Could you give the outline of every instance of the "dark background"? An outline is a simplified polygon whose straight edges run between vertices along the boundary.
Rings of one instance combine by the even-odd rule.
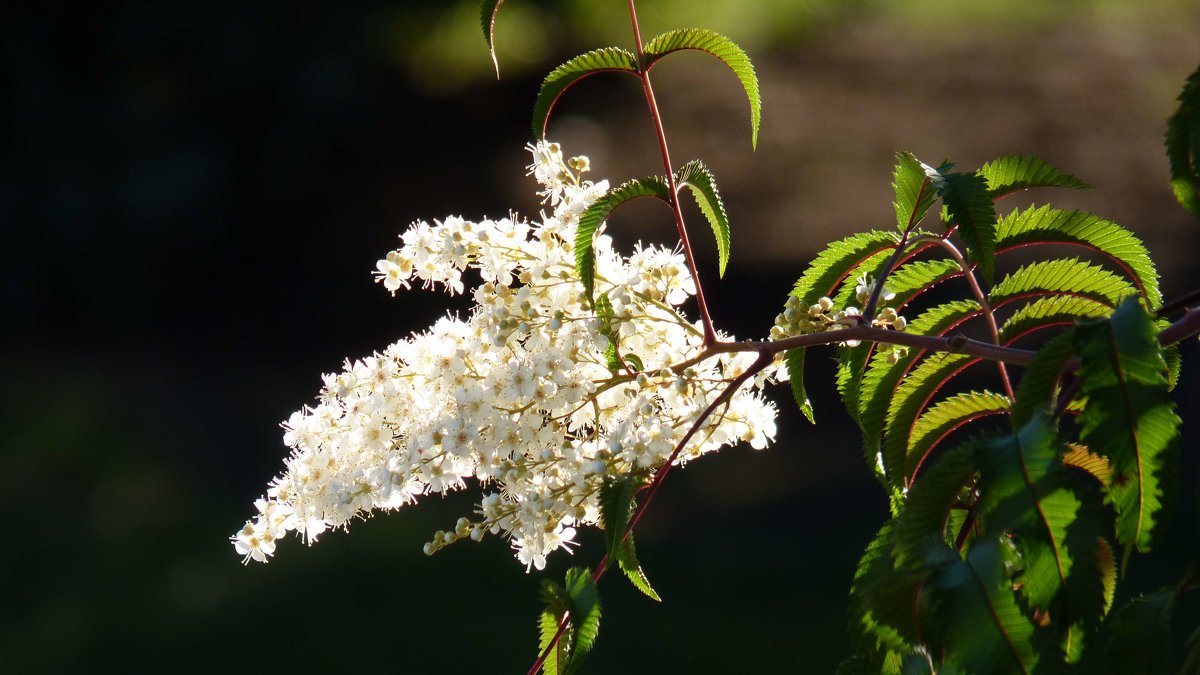
[[[269,565],[240,566],[227,537],[243,523],[285,453],[277,422],[313,398],[324,373],[427,325],[456,303],[423,291],[390,298],[369,272],[412,219],[538,211],[532,180],[523,176],[529,111],[543,73],[570,55],[611,42],[629,44],[620,7],[516,0],[506,4],[497,29],[503,78],[495,81],[477,28],[477,3],[128,3],[80,8],[48,2],[10,17],[0,29],[5,126],[0,154],[0,500],[9,528],[0,550],[0,669],[5,672],[296,671],[524,672],[536,652],[537,575],[526,575],[502,540],[460,544],[427,559],[420,544],[470,508],[472,493],[437,499],[327,535],[311,550],[289,539]],[[698,23],[728,33],[751,52],[763,83],[764,121],[758,152],[751,153],[741,91],[721,67],[689,55],[655,70],[676,163],[700,156],[716,171],[733,221],[733,264],[719,284],[705,233],[698,237],[717,323],[740,337],[764,336],[802,266],[824,241],[889,222],[891,154],[909,148],[931,163],[948,156],[967,168],[1010,151],[1039,155],[1096,185],[1094,193],[1035,195],[1109,216],[1143,236],[1160,266],[1167,298],[1197,286],[1200,227],[1171,200],[1160,138],[1175,95],[1200,58],[1200,20],[1190,3],[1012,2],[1001,10],[922,0],[899,9],[876,2],[645,2],[644,35]],[[638,533],[641,558],[665,603],[646,602],[617,577],[604,580],[605,622],[588,672],[829,672],[847,651],[845,600],[856,560],[886,514],[885,500],[860,457],[857,435],[832,393],[830,360],[816,357],[809,381],[821,426],[805,426],[781,389],[780,434],[769,451],[734,448],[673,474]],[[550,132],[571,153],[589,153],[597,176],[618,180],[660,170],[637,89],[599,78],[571,94]],[[1195,457],[1166,554],[1156,563],[1135,559],[1126,594],[1173,580],[1195,550]],[[612,228],[663,240],[671,230],[661,213],[630,210]],[[1187,424],[1197,413],[1196,344],[1190,341],[1178,401]],[[574,557],[556,556],[551,573],[599,559],[600,535],[589,530]]]

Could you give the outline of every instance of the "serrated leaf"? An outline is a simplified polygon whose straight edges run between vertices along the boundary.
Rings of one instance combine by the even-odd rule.
[[[1027,367],[1017,387],[1015,401],[1011,413],[1012,425],[1014,429],[1021,429],[1040,413],[1049,414],[1056,402],[1059,380],[1073,349],[1072,340],[1073,332],[1069,330],[1049,341],[1038,350],[1032,361]]]
[[[996,245],[996,228],[997,218],[994,204],[989,193],[986,181],[978,175],[961,173],[942,174],[943,184],[938,191],[946,208],[949,223],[957,225],[971,259],[975,262],[984,281],[990,285],[994,275],[994,260]]]
[[[923,354],[923,350],[912,349],[892,362],[887,351],[875,353],[859,384],[859,419],[863,434],[864,452],[871,463],[881,450],[880,442],[889,402],[901,380]],[[922,313],[909,323],[906,332],[921,335],[941,336],[980,312],[980,307],[977,302],[968,300],[951,302],[936,306]]]
[[[933,355],[924,360],[903,379],[889,403],[883,439],[883,459],[886,473],[891,484],[905,486],[910,482],[911,474],[907,471],[906,460],[913,425],[929,400],[944,384],[947,380],[978,359],[965,354],[942,353]]]
[[[1087,298],[1115,308],[1125,298],[1136,295],[1136,290],[1127,280],[1100,267],[1072,259],[1057,259],[1029,264],[1011,273],[995,285],[988,294],[993,309],[1008,302],[1038,295],[1072,295]]]
[[[1130,673],[1154,675],[1167,672],[1168,659],[1171,652],[1170,634],[1176,596],[1175,591],[1165,590],[1154,594],[1136,598],[1120,610],[1114,618],[1108,648],[1108,673],[1115,675]]]
[[[892,554],[894,521],[885,524],[869,544],[857,566],[850,594],[850,627],[852,636],[867,650],[885,650],[905,652],[916,642],[919,634],[916,628],[915,601],[920,589],[921,574],[908,569],[897,571],[894,567]]]
[[[822,297],[831,295],[842,282],[856,271],[859,266],[880,254],[894,249],[898,242],[895,233],[880,231],[871,231],[851,236],[830,244],[816,256],[796,283],[790,295],[798,297],[804,307],[814,304]]]
[[[1077,211],[1065,211],[1043,206],[1009,214],[997,224],[997,251],[1004,251],[1033,245],[1060,244],[1087,248],[1103,255],[1121,268],[1146,299],[1148,306],[1154,308],[1162,304],[1157,271],[1143,243],[1126,228],[1089,213]]]
[[[1031,333],[1047,328],[1073,325],[1076,320],[1103,317],[1111,313],[1112,308],[1106,304],[1082,297],[1069,295],[1042,297],[1021,306],[1010,315],[999,328],[1000,344],[1009,344]]]
[[[699,160],[692,160],[681,167],[675,174],[677,188],[686,187],[690,189],[700,209],[712,228],[716,241],[718,252],[719,276],[723,277],[729,260],[731,239],[729,221],[714,178],[709,169]]]
[[[571,601],[570,610],[571,615],[570,620],[572,627],[568,662],[562,670],[563,675],[570,675],[577,672],[586,656],[592,649],[598,634],[601,615],[601,608],[598,590],[591,576],[590,569],[575,567],[567,571],[564,587]]]
[[[489,52],[495,68],[498,79],[499,77],[499,70],[494,41],[495,24],[495,20],[503,0],[482,0],[480,12],[480,16],[483,34],[488,46]]]
[[[1112,468],[1107,459],[1092,452],[1085,446],[1073,443],[1067,445],[1067,450],[1062,457],[1063,466],[1074,468],[1084,472],[1091,476],[1102,486],[1106,485],[1110,482],[1112,475]]]
[[[1099,537],[1097,541],[1096,558],[1097,567],[1100,571],[1104,598],[1103,614],[1107,615],[1111,609],[1115,595],[1116,585],[1116,562],[1112,548],[1107,539]]]
[[[910,152],[897,152],[896,163],[893,174],[893,189],[895,197],[894,206],[896,213],[898,229],[902,232],[909,232],[921,222],[937,198],[937,192],[920,161]]]
[[[576,270],[583,284],[589,302],[594,301],[595,265],[594,237],[599,226],[619,206],[631,200],[642,197],[655,197],[670,204],[671,195],[669,186],[663,178],[655,176],[645,178],[630,180],[613,189],[598,199],[580,215],[574,247]]]
[[[807,396],[804,380],[804,371],[806,351],[803,347],[789,350],[785,354],[785,361],[791,390],[795,402],[802,413],[810,423],[815,424],[814,412],[811,402]]]
[[[1022,155],[1008,155],[985,164],[977,172],[986,181],[989,193],[993,200],[1016,191],[1038,187],[1058,187],[1087,190],[1092,187],[1072,175],[1063,173],[1056,168],[1044,161],[1034,157]]]
[[[632,532],[623,538],[635,505],[634,500],[636,485],[630,477],[607,477],[602,485],[599,497],[602,524],[604,528],[607,552],[610,559],[615,562],[636,588],[655,601],[661,601],[660,596],[654,591],[638,561]]]
[[[612,324],[614,320],[614,309],[607,295],[601,295],[594,303],[597,316],[601,322],[600,333],[609,341],[604,353],[607,367],[614,372],[623,368],[618,353],[618,335],[613,329]]]
[[[1060,459],[1061,445],[1046,416],[1038,413],[1015,433],[980,445],[976,457],[980,469],[978,513],[985,525],[985,537],[1012,536],[1021,561],[1020,591],[1029,605],[1047,614],[1060,638],[1066,661],[1073,664],[1081,658],[1086,635],[1097,628],[1104,614],[1105,596],[1103,573],[1096,555],[1100,529],[1100,514],[1085,508],[1082,498],[1074,491]]]
[[[1179,107],[1169,120],[1165,138],[1165,145],[1170,167],[1172,189],[1179,203],[1194,215],[1200,216],[1200,67],[1190,75],[1178,98]]]
[[[1129,300],[1121,304],[1110,319],[1082,322],[1075,330],[1075,348],[1082,361],[1079,373],[1088,402],[1082,413],[1080,438],[1092,451],[1107,458],[1113,467],[1114,475],[1106,490],[1106,500],[1114,505],[1117,512],[1116,533],[1120,543],[1145,551],[1149,550],[1169,486],[1170,456],[1180,422],[1167,392],[1167,371],[1157,339],[1154,321],[1136,301]]]
[[[632,531],[620,545],[617,560],[619,567],[633,585],[646,596],[657,602],[661,602],[661,598],[653,588],[638,559]]]
[[[756,148],[761,118],[761,101],[758,82],[754,67],[745,52],[728,37],[707,29],[699,28],[686,28],[665,33],[650,40],[644,47],[645,67],[647,71],[659,60],[668,54],[683,50],[694,50],[707,53],[715,57],[727,66],[736,76],[744,89],[749,103],[752,131],[752,147]]]
[[[932,539],[945,540],[951,511],[958,501],[964,487],[976,472],[973,446],[969,443],[954,447],[938,456],[914,482],[908,492],[903,511],[896,522],[895,535],[895,554],[898,564],[907,564],[919,559],[922,546]]]
[[[539,654],[546,653],[542,671],[543,675],[560,675],[567,661],[569,640],[568,635],[571,629],[569,623],[563,635],[548,653],[547,650],[553,642],[564,614],[568,611],[570,600],[566,590],[558,584],[548,579],[543,579],[540,586],[540,597],[546,607],[539,615]]]
[[[931,642],[944,650],[945,665],[957,666],[976,675],[1006,675],[1010,673],[1031,674],[1040,659],[1032,644],[1034,626],[1018,605],[999,545],[993,540],[980,540],[972,547],[965,560],[944,545],[926,553],[927,561],[934,569],[926,588],[936,606]]]
[[[938,444],[950,434],[966,424],[984,417],[1005,413],[1009,410],[1010,403],[1006,396],[986,391],[973,391],[951,396],[930,407],[913,423],[906,455],[906,474],[914,480]]]
[[[596,74],[608,72],[619,72],[636,75],[638,66],[636,55],[626,50],[613,47],[607,47],[587,52],[571,59],[551,71],[543,81],[535,101],[532,124],[534,138],[543,139],[549,120],[549,116],[561,95],[570,87],[580,81]]]

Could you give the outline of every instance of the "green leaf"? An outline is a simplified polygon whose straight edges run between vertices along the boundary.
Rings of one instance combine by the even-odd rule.
[[[1146,299],[1149,308],[1157,308],[1161,302],[1157,271],[1143,243],[1129,231],[1119,225],[1089,213],[1077,211],[1065,211],[1043,206],[1009,214],[997,224],[997,250],[1004,251],[1032,245],[1049,244],[1069,245],[1090,249],[1103,255],[1121,268]]]
[[[626,50],[613,47],[607,47],[588,52],[573,58],[559,66],[549,73],[541,85],[535,103],[532,122],[533,137],[540,139],[544,138],[550,114],[561,95],[570,87],[583,79],[603,72],[621,72],[631,74],[637,74],[637,56]]]
[[[1072,175],[1063,173],[1051,165],[1037,158],[1021,155],[1008,155],[985,164],[977,172],[986,182],[990,196],[993,200],[1016,191],[1037,187],[1060,187],[1086,190],[1092,187]]]
[[[868,231],[832,243],[816,256],[796,283],[790,294],[799,298],[805,307],[816,303],[821,297],[830,296],[845,279],[853,275],[860,265],[884,253],[889,253],[898,243],[897,234],[881,231]]]
[[[729,38],[710,30],[699,28],[686,28],[665,33],[654,38],[647,43],[643,50],[645,57],[645,68],[648,72],[657,61],[668,54],[683,50],[694,50],[707,53],[717,58],[733,71],[744,89],[749,103],[752,129],[752,147],[756,147],[761,117],[761,101],[757,77],[753,65],[744,51]]]
[[[978,513],[985,525],[985,538],[1012,535],[1022,564],[1020,590],[1027,603],[1045,613],[1056,628],[1068,662],[1075,663],[1081,658],[1086,635],[1098,628],[1106,606],[1103,573],[1097,554],[1097,543],[1100,539],[1100,514],[1084,508],[1083,502],[1073,489],[1060,459],[1062,447],[1045,415],[1037,414],[1014,434],[979,445],[976,457],[980,469]]]
[[[895,196],[894,206],[896,213],[898,229],[902,232],[909,232],[921,222],[937,197],[937,192],[920,161],[909,152],[897,152],[896,157],[897,162],[893,174],[893,188]]]
[[[804,381],[804,369],[806,352],[804,348],[788,350],[785,354],[785,362],[788,374],[790,387],[795,401],[799,409],[809,422],[815,424],[814,412],[811,402],[807,396]]]
[[[1000,327],[999,334],[1001,344],[1009,344],[1026,335],[1045,328],[1060,326],[1072,326],[1076,320],[1103,317],[1111,313],[1112,307],[1088,298],[1070,295],[1060,295],[1039,298],[1018,308]]]
[[[718,191],[714,177],[707,167],[699,160],[693,160],[682,166],[675,174],[677,188],[689,187],[699,207],[713,230],[718,250],[719,276],[723,278],[730,256],[730,229],[728,217]]]
[[[929,457],[943,439],[966,424],[984,417],[1004,413],[1009,410],[1009,401],[1005,396],[987,391],[972,391],[951,396],[928,408],[913,424],[907,449],[905,466],[907,475],[915,478],[924,466]]]
[[[911,644],[916,644],[919,633],[916,627],[914,610],[915,600],[920,591],[921,574],[910,570],[894,570],[892,554],[894,523],[890,522],[884,525],[867,547],[856,569],[850,596],[850,628],[852,636],[867,650],[883,649],[904,652],[909,650]]]
[[[595,266],[594,237],[599,226],[619,206],[633,199],[644,197],[655,197],[669,204],[671,198],[670,189],[666,181],[657,175],[645,178],[631,180],[613,189],[598,199],[581,214],[577,229],[574,250],[577,272],[583,284],[589,303],[594,300]]]
[[[1016,401],[1012,409],[1011,419],[1014,430],[1022,428],[1038,415],[1050,413],[1056,401],[1059,381],[1067,361],[1072,353],[1073,331],[1067,331],[1052,339],[1041,347],[1025,370],[1016,390]]]
[[[1005,558],[995,540],[980,540],[972,547],[965,561],[944,545],[926,552],[926,560],[934,569],[927,585],[927,592],[938,610],[933,613],[931,643],[944,649],[945,664],[957,666],[975,675],[1031,674],[1040,659],[1032,644],[1034,626],[1021,610],[1006,571]]]
[[[623,366],[619,357],[617,334],[613,329],[612,324],[614,320],[614,309],[607,295],[602,295],[594,301],[596,313],[601,322],[600,333],[608,339],[608,345],[605,351],[606,366],[613,372],[620,370]]]
[[[914,423],[929,400],[942,387],[945,382],[978,359],[965,354],[942,353],[933,355],[924,360],[903,379],[889,403],[883,440],[883,460],[886,474],[893,485],[908,486],[911,477],[906,466],[910,438]]]
[[[1179,107],[1169,120],[1165,140],[1165,144],[1170,167],[1172,189],[1179,203],[1194,215],[1200,216],[1200,67],[1190,75],[1178,98]]]
[[[590,569],[575,567],[566,572],[565,589],[569,596],[572,630],[569,661],[562,672],[567,675],[577,672],[586,656],[592,649],[598,634],[601,612],[601,608],[598,590],[591,576]]]
[[[1063,466],[1074,468],[1086,473],[1096,480],[1101,486],[1107,486],[1112,476],[1112,468],[1107,459],[1093,453],[1085,446],[1073,443],[1068,445],[1067,451],[1062,457]]]
[[[928,467],[913,483],[907,494],[903,511],[897,521],[895,532],[895,554],[898,564],[907,564],[919,560],[922,547],[932,539],[944,542],[947,538],[947,527],[953,507],[958,503],[964,487],[976,472],[974,451],[971,442],[950,449],[936,457]]]
[[[1075,347],[1083,363],[1078,373],[1089,402],[1082,413],[1080,438],[1092,451],[1109,459],[1115,474],[1106,491],[1106,500],[1114,505],[1117,512],[1116,533],[1120,543],[1145,551],[1149,550],[1168,489],[1173,464],[1170,460],[1180,423],[1167,392],[1167,370],[1157,338],[1154,321],[1136,301],[1123,302],[1109,319],[1081,323],[1075,330]]]
[[[859,392],[859,420],[863,433],[864,452],[871,466],[876,462],[876,455],[881,451],[880,442],[889,402],[901,380],[911,369],[914,363],[924,354],[924,350],[910,349],[908,353],[891,362],[888,351],[876,352],[860,381]],[[968,319],[978,314],[980,310],[979,304],[971,299],[942,304],[925,311],[908,324],[906,332],[921,335],[941,336]]]
[[[494,42],[495,20],[503,0],[482,0],[480,12],[480,16],[483,34],[488,46],[489,52],[495,68],[498,79],[499,77],[499,69]]]
[[[957,225],[971,258],[976,263],[985,282],[991,283],[994,273],[994,264],[997,216],[985,179],[975,174],[949,173],[942,175],[943,183],[939,191],[947,211],[949,222]]]
[[[1136,598],[1120,610],[1114,618],[1108,646],[1108,673],[1115,675],[1130,673],[1153,675],[1167,672],[1168,661],[1171,650],[1170,635],[1176,595],[1173,590],[1165,590],[1154,594]]]
[[[993,287],[988,294],[993,309],[1008,302],[1035,295],[1072,295],[1091,299],[1115,308],[1124,298],[1136,295],[1136,290],[1128,281],[1102,268],[1072,259],[1057,259],[1037,262],[1021,268],[1008,275]]]
[[[607,476],[601,488],[600,497],[601,521],[604,528],[608,555],[619,567],[636,588],[655,601],[661,601],[661,597],[653,589],[638,560],[632,532],[622,538],[635,505],[633,498],[636,488],[634,481],[629,477],[617,478]]]
[[[543,675],[559,675],[567,662],[569,653],[569,635],[571,628],[569,622],[561,638],[554,644],[554,639],[558,632],[559,625],[565,613],[569,610],[570,600],[568,593],[562,586],[548,579],[543,579],[540,586],[540,596],[546,607],[539,615],[539,655],[547,652],[547,657],[543,663]],[[553,642],[554,648],[546,652]]]

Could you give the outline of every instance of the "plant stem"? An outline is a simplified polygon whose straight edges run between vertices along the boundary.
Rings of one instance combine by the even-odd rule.
[[[642,84],[644,96],[653,122],[671,198],[671,205],[680,242],[689,270],[696,287],[696,297],[704,331],[704,345],[708,346],[718,341],[708,308],[682,212],[676,183],[664,128],[650,79],[649,70],[644,63],[644,53],[635,4],[635,0],[628,0],[628,4],[639,67],[636,74]]]

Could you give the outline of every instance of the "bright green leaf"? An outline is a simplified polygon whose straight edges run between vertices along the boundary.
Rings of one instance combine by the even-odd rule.
[[[1136,289],[1125,279],[1099,267],[1073,259],[1056,259],[1034,263],[1018,269],[1001,280],[989,291],[988,296],[993,309],[1002,304],[1036,295],[1072,295],[1091,299],[1115,308],[1123,299],[1137,294]]]
[[[494,41],[495,24],[495,20],[503,0],[482,0],[480,12],[480,16],[483,33],[496,71],[497,77],[499,77],[499,70]]]
[[[677,171],[675,176],[678,189],[685,187],[690,189],[700,209],[712,228],[716,241],[718,252],[719,276],[723,277],[729,260],[731,239],[729,221],[714,178],[708,168],[699,160],[694,160],[687,163]]]
[[[790,294],[799,298],[804,307],[814,304],[822,297],[831,296],[839,285],[856,271],[860,265],[884,253],[890,254],[898,243],[897,234],[883,231],[868,231],[830,244],[814,258],[798,281]]]
[[[920,161],[909,152],[897,152],[896,157],[897,162],[893,174],[893,188],[895,196],[894,206],[896,213],[898,229],[902,232],[909,232],[921,222],[937,197],[937,192]]]
[[[1166,149],[1170,167],[1172,189],[1179,203],[1194,215],[1200,216],[1200,69],[1196,69],[1189,77],[1178,98],[1179,107],[1169,120],[1165,140]]]
[[[655,176],[631,180],[613,189],[598,199],[581,214],[577,229],[574,250],[577,272],[583,284],[589,302],[594,299],[595,267],[594,237],[599,226],[618,207],[628,201],[642,197],[655,197],[670,204],[671,195],[669,186],[663,178]]]
[[[785,362],[788,374],[790,387],[795,401],[801,412],[810,422],[815,424],[814,414],[811,402],[807,396],[804,382],[805,348],[789,349],[785,354]]]
[[[589,570],[585,568],[574,567],[567,571],[564,587],[570,599],[569,609],[571,616],[572,632],[568,663],[562,671],[564,675],[570,675],[577,672],[586,656],[592,649],[598,634],[601,615],[601,608],[598,590]]]
[[[883,460],[886,474],[893,485],[907,486],[912,476],[907,471],[906,461],[913,426],[929,400],[953,376],[978,359],[965,354],[939,353],[926,358],[903,379],[889,403],[883,440]]]
[[[990,195],[993,200],[1016,191],[1038,187],[1059,187],[1090,190],[1091,186],[1072,175],[1063,173],[1051,165],[1037,158],[1021,155],[1009,155],[985,164],[977,173],[985,179]]]
[[[975,262],[985,282],[990,284],[994,275],[994,260],[996,244],[996,211],[984,179],[976,174],[949,173],[943,175],[939,192],[945,206],[949,223],[957,225],[971,259]]]
[[[1003,395],[985,391],[972,391],[951,396],[929,407],[912,425],[905,462],[906,475],[916,477],[940,442],[950,434],[971,422],[984,417],[1005,413],[1009,410],[1009,400]]]
[[[1026,368],[1016,390],[1016,401],[1012,409],[1011,421],[1014,429],[1021,429],[1040,413],[1049,415],[1056,401],[1059,381],[1067,361],[1072,353],[1072,331],[1067,331],[1044,344],[1038,351],[1033,360]]]
[[[753,65],[744,51],[729,38],[710,30],[699,28],[686,28],[665,33],[650,40],[644,47],[645,67],[647,71],[660,59],[668,54],[683,50],[694,50],[707,53],[717,58],[733,71],[744,89],[749,103],[752,129],[752,147],[756,147],[761,118],[761,100],[757,78]]]
[[[540,139],[544,138],[551,112],[561,95],[570,87],[583,79],[603,72],[621,72],[631,74],[637,74],[637,56],[621,48],[608,47],[588,52],[573,58],[559,66],[549,73],[541,85],[535,103],[532,124],[533,137]]]

